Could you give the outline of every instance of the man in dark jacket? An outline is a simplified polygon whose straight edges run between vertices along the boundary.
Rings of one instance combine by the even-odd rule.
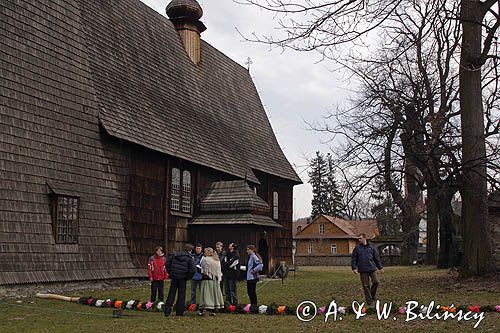
[[[354,273],[360,273],[361,280],[367,305],[371,305],[376,296],[376,292],[379,285],[379,282],[377,274],[377,269],[383,274],[383,267],[377,249],[367,241],[366,234],[363,233],[358,236],[359,243],[355,248],[352,254],[351,263],[352,269]],[[370,284],[370,278],[372,283]]]
[[[240,271],[239,254],[237,250],[237,245],[234,243],[230,243],[228,247],[228,251],[226,255],[221,263],[223,275],[225,283],[226,295],[226,301],[230,304],[234,305],[238,304],[237,291],[236,285],[237,281]]]
[[[184,248],[184,252],[175,252],[168,257],[166,265],[167,270],[171,279],[171,283],[165,307],[165,316],[170,315],[174,301],[175,295],[177,291],[176,316],[184,316],[185,307],[186,287],[187,280],[192,278],[196,271],[195,262],[190,252],[192,251],[193,247],[191,244],[186,244]]]

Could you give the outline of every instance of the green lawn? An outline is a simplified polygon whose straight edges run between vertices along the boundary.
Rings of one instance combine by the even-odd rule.
[[[458,322],[454,320],[443,321],[415,320],[405,324],[405,315],[397,315],[397,320],[378,321],[375,314],[356,320],[353,315],[344,315],[342,321],[323,321],[324,317],[320,316],[307,323],[301,322],[294,316],[220,314],[216,317],[199,317],[193,312],[184,317],[164,317],[162,313],[137,311],[124,311],[128,316],[116,319],[112,318],[112,309],[90,307],[68,302],[28,298],[23,298],[21,304],[12,299],[0,299],[0,332],[174,332],[208,332],[217,330],[221,332],[350,332],[397,332],[412,330],[417,332],[472,331],[476,320]],[[471,305],[500,305],[500,282],[489,280],[470,281],[466,283],[459,283],[444,271],[426,267],[388,267],[380,279],[379,299],[384,302],[392,302],[401,305],[410,300],[415,300],[427,305],[432,299],[442,305],[458,304]],[[292,275],[282,286],[280,281],[261,282],[258,286],[259,304],[267,304],[274,302],[285,305],[297,304],[304,300],[314,301],[318,306],[327,306],[333,298],[342,306],[349,306],[353,300],[363,301],[359,277],[348,268],[324,268],[302,267],[294,280]],[[84,291],[67,296],[93,296],[99,298],[138,299],[147,300],[150,286],[145,283],[143,287],[88,291]],[[476,331],[498,332],[500,325],[500,313],[485,313],[485,317]],[[248,302],[245,283],[240,283],[238,289],[241,303]]]

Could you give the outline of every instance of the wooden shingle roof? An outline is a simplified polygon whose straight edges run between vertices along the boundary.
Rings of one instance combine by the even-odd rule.
[[[205,212],[232,211],[270,210],[270,208],[267,202],[260,198],[249,186],[245,180],[238,180],[236,181],[224,181],[212,183],[201,197],[200,202],[200,211]]]
[[[269,217],[267,216],[260,215],[248,213],[235,213],[233,214],[203,214],[193,219],[190,223],[190,225],[255,225],[270,227],[282,228],[282,226]]]
[[[201,45],[201,62],[197,65],[193,64],[184,49],[177,32],[170,21],[137,0],[105,1],[81,0],[82,23],[85,28],[91,72],[100,109],[100,121],[107,133],[118,138],[258,183],[252,170],[257,170],[298,183],[302,182],[284,155],[276,139],[252,80],[247,70],[204,41]]]

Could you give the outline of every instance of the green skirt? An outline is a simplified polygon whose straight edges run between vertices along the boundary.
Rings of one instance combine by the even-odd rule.
[[[202,280],[201,287],[199,306],[200,309],[206,309],[211,310],[216,309],[220,309],[224,307],[224,301],[222,293],[219,282],[215,280]]]

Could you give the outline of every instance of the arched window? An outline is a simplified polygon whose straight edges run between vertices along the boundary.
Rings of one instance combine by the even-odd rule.
[[[183,186],[182,187],[182,212],[189,213],[191,212],[191,174],[188,170],[183,172],[182,182]]]
[[[312,254],[313,252],[313,244],[310,242],[308,245],[308,254]]]
[[[274,191],[273,194],[273,217],[274,219],[278,219],[279,217],[279,211],[278,206],[279,208],[279,201],[278,203],[279,197],[279,196],[278,192]]]
[[[172,170],[171,185],[171,203],[170,208],[173,210],[177,210],[177,212],[180,208],[180,183],[181,179],[180,170],[177,168],[173,168]]]
[[[331,254],[337,254],[337,245],[335,244],[331,244]]]

